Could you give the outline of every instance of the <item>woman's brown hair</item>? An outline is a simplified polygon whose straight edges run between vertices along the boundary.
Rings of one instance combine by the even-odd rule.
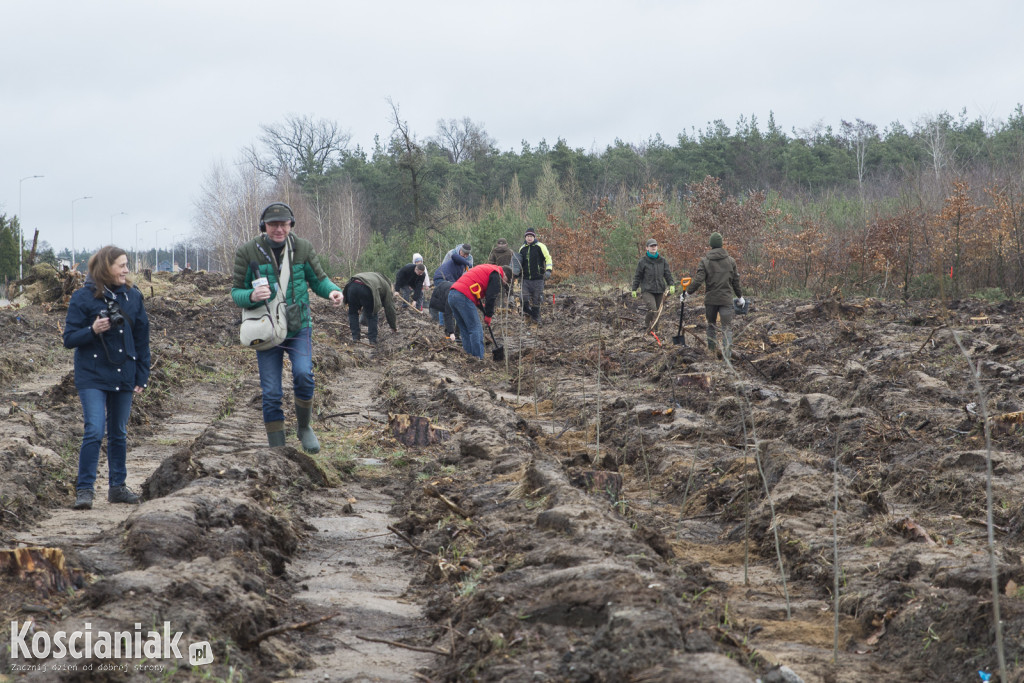
[[[112,289],[117,286],[116,280],[112,272],[112,267],[122,255],[127,255],[125,250],[115,246],[109,245],[99,249],[88,261],[88,271],[96,285],[95,298],[103,298],[103,288]]]

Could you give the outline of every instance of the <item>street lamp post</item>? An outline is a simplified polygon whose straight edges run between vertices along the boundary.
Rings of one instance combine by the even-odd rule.
[[[92,196],[85,196],[71,200],[71,204],[72,209],[71,236],[72,245],[71,248],[71,266],[72,270],[77,270],[75,258],[75,246],[74,223],[74,206],[75,202],[92,198]]]
[[[139,255],[139,244],[138,229],[140,225],[152,222],[151,220],[146,220],[135,224],[135,272],[138,273],[140,268]]]
[[[169,231],[169,228],[160,228],[155,231],[154,266],[154,272],[159,272],[160,269],[159,264],[159,233],[163,231]]]
[[[111,214],[110,221],[110,244],[113,245],[114,243],[113,222],[113,218],[118,215],[127,215],[127,213],[122,211],[120,212]]]
[[[43,178],[43,175],[33,175],[19,179],[19,203],[18,210],[19,232],[20,245],[19,252],[19,279],[24,279],[23,270],[24,235],[24,222],[22,214],[22,184],[25,180],[30,179]]]

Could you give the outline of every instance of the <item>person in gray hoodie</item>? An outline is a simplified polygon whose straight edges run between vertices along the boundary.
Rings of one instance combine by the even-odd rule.
[[[709,350],[715,351],[717,344],[717,326],[715,322],[720,321],[723,335],[722,354],[725,359],[731,359],[732,334],[731,325],[734,314],[734,300],[742,308],[745,303],[740,285],[736,261],[723,249],[723,236],[717,231],[710,236],[709,244],[712,249],[701,258],[697,271],[690,284],[684,292],[684,297],[695,293],[703,284],[706,288],[704,301],[707,324],[706,338]]]

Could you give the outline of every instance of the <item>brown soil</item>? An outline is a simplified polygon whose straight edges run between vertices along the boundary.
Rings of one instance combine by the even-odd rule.
[[[698,305],[686,307],[686,346],[672,344],[679,308],[667,309],[655,337],[639,333],[644,315],[632,298],[554,285],[540,328],[506,312],[494,317],[505,361],[471,359],[418,312],[401,311],[397,335],[384,328],[378,347],[349,343],[345,313],[314,301],[317,429],[324,450],[314,457],[299,451],[291,414],[287,448],[265,447],[254,355],[236,346],[236,314],[221,276],[190,273],[143,282],[153,331],[154,381],[134,406],[129,432],[129,482],[146,500],[141,506],[108,505],[102,484],[93,511],[71,511],[81,420],[69,352],[59,342],[65,309],[59,302],[0,311],[0,591],[0,647],[9,677],[33,680],[560,681],[774,681],[979,680],[978,671],[998,669],[986,519],[987,456],[991,454],[995,555],[1009,679],[1021,679],[1024,522],[1020,492],[1024,487],[1024,304],[963,301],[947,304],[841,300],[757,302],[736,324],[736,351],[729,365],[706,350]],[[214,663],[191,667],[186,660],[117,660],[125,669],[99,670],[109,660],[15,660],[10,651],[12,620],[41,631],[150,629],[168,621],[186,643],[211,642]],[[394,434],[422,437],[417,446],[397,442]],[[965,355],[979,374],[977,391]]]

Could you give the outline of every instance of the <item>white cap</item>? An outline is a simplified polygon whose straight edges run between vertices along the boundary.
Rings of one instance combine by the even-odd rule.
[[[423,261],[423,259],[422,255],[418,253],[414,253],[412,258],[412,262],[414,263],[418,263]]]

